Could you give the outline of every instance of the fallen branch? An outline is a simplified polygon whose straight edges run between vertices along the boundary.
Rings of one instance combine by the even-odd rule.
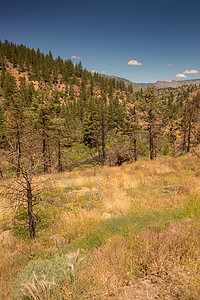
[[[27,256],[28,258],[33,259],[33,258],[35,255],[34,254],[32,255],[33,254],[30,255],[21,250],[20,250],[16,247],[15,247],[18,252],[23,254]]]
[[[200,156],[197,152],[193,150],[193,152],[196,156],[197,155],[198,158],[200,158]]]

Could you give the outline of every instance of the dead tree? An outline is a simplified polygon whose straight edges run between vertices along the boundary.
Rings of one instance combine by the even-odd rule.
[[[37,215],[38,211],[33,207],[43,201],[42,196],[44,191],[47,187],[48,182],[46,179],[43,181],[39,180],[37,176],[35,170],[36,172],[37,167],[43,163],[42,159],[40,160],[33,166],[32,158],[31,158],[28,165],[27,164],[21,165],[20,170],[20,176],[18,177],[14,176],[10,177],[10,175],[4,178],[1,182],[1,190],[0,197],[4,200],[4,204],[3,211],[6,212],[9,210],[15,211],[14,215],[16,216],[20,208],[25,209],[28,221],[28,226],[30,238],[34,238],[36,235],[37,219]]]

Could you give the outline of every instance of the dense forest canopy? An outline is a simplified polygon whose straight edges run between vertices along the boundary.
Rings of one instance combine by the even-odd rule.
[[[200,96],[199,87],[193,86],[186,86],[175,89],[170,88],[156,91],[152,86],[146,90],[134,91],[130,84],[127,88],[123,81],[117,81],[113,78],[106,78],[97,73],[92,74],[83,68],[81,61],[75,65],[69,60],[64,60],[60,57],[54,59],[51,51],[47,54],[29,48],[23,45],[16,45],[5,40],[4,44],[0,41],[0,124],[1,128],[0,145],[3,157],[12,162],[12,169],[18,176],[25,165],[38,165],[38,172],[50,172],[54,170],[61,171],[65,169],[70,169],[82,163],[109,165],[119,165],[123,162],[136,160],[141,156],[147,156],[152,160],[161,155],[181,155],[194,150],[200,141],[199,111],[200,105]],[[1,159],[1,173],[6,167],[5,159]]]

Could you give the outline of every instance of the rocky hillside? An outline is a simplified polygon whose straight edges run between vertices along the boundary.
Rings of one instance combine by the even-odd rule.
[[[200,79],[186,80],[181,80],[179,81],[173,80],[169,82],[167,81],[157,81],[154,83],[136,83],[131,81],[124,78],[119,77],[115,76],[101,75],[107,78],[113,78],[117,81],[122,82],[124,82],[125,86],[127,86],[132,85],[134,90],[140,90],[141,88],[145,90],[146,90],[148,86],[150,86],[154,85],[156,89],[174,88],[178,88],[184,86],[194,85],[199,86],[200,84]]]
[[[163,81],[158,81],[154,84],[156,89],[171,88],[176,88],[188,85],[188,86],[190,85],[194,85],[199,86],[200,84],[200,79],[196,79],[192,80],[183,80],[179,81],[173,80],[171,82]]]

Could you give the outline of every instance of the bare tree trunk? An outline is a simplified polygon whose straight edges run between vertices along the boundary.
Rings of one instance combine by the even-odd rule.
[[[104,127],[102,127],[102,165],[104,165],[105,161],[105,136]]]
[[[60,138],[58,141],[58,172],[62,172],[62,167],[61,152],[61,147]]]
[[[175,156],[176,146],[175,141],[176,143],[176,136],[175,135],[172,127],[170,127],[170,132],[172,147],[172,156],[174,157]]]
[[[101,128],[101,140],[102,156],[102,160],[101,162],[103,166],[105,162],[105,156],[106,158],[105,151],[105,120],[103,108],[102,106],[102,118],[101,123],[102,121]]]
[[[190,152],[191,140],[191,134],[192,122],[191,121],[192,117],[192,113],[190,112],[189,126],[188,131],[188,138],[187,149],[187,153]]]
[[[46,141],[47,143],[48,154],[47,157],[47,170],[49,170],[51,166],[51,155],[49,143],[48,137]]]
[[[21,163],[21,147],[20,134],[19,125],[17,120],[17,171],[16,169],[17,177],[21,176],[20,175]]]
[[[43,167],[44,173],[47,173],[48,168],[47,159],[47,149],[46,134],[45,123],[45,119],[43,116],[42,122],[43,124],[42,137],[43,151],[42,149],[43,157]]]
[[[133,141],[134,147],[134,160],[137,161],[137,141],[135,137]]]
[[[43,144],[43,168],[45,174],[47,171],[47,153],[46,144],[45,133],[43,129],[43,142],[42,140]]]
[[[149,136],[150,150],[150,159],[153,160],[154,158],[154,141],[152,129],[151,125],[150,123],[149,132]]]
[[[30,237],[33,238],[35,237],[35,222],[33,212],[33,200],[31,184],[29,179],[27,175],[26,176],[26,186],[27,196],[28,212],[29,228]]]
[[[186,149],[186,132],[184,129],[183,138],[183,147],[182,145],[183,149],[183,153]],[[187,152],[188,152],[188,151],[187,150]]]

